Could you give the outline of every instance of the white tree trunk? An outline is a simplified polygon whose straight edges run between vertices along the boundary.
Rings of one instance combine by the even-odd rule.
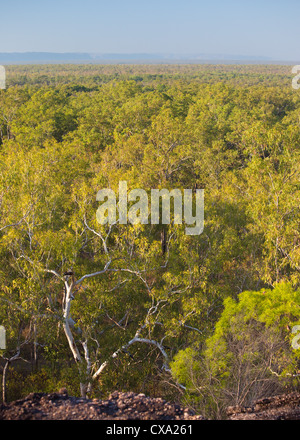
[[[63,315],[64,319],[63,326],[66,337],[75,362],[78,364],[80,377],[81,377],[80,390],[81,397],[86,398],[88,393],[91,389],[91,385],[89,381],[90,376],[91,366],[87,344],[87,341],[83,342],[82,345],[84,350],[85,358],[85,362],[83,360],[77,347],[71,330],[70,323],[73,324],[73,320],[70,316],[71,302],[73,298],[72,294],[74,285],[74,280],[72,280],[69,285],[68,281],[65,281],[65,293],[63,309]],[[86,380],[82,380],[83,377]]]
[[[6,377],[8,369],[10,362],[11,361],[7,360],[3,369],[2,382],[2,396],[3,404],[5,404],[7,403],[6,386]]]
[[[69,285],[66,280],[65,284],[65,288],[66,288],[65,292],[64,305],[64,316],[63,314],[64,319],[63,326],[66,337],[70,348],[74,358],[76,362],[81,362],[81,357],[77,347],[75,343],[73,335],[71,331],[69,322],[70,320],[70,311],[72,298],[72,294],[73,282]]]

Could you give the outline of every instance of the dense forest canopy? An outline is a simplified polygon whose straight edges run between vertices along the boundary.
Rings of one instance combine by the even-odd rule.
[[[0,323],[6,328],[7,348],[0,351],[3,383],[3,399],[12,399],[33,391],[52,391],[63,385],[75,394],[103,396],[114,389],[137,391],[187,402],[203,413],[223,418],[225,405],[240,403],[298,385],[299,351],[291,347],[293,325],[299,324],[300,248],[299,214],[300,190],[300,93],[292,88],[291,66],[233,65],[83,65],[7,66],[7,90],[0,90]],[[117,190],[120,181],[126,181],[129,189],[142,188],[148,192],[154,188],[205,189],[205,221],[203,234],[197,236],[186,236],[184,225],[99,225],[96,220],[96,194],[102,187]]]

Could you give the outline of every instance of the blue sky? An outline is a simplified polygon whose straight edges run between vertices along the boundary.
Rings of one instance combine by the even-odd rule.
[[[255,56],[265,56],[278,60],[300,61],[300,0],[154,0],[148,1],[138,0],[0,0],[0,52],[16,52],[35,51],[58,52],[121,53],[159,53],[192,54],[198,53]]]

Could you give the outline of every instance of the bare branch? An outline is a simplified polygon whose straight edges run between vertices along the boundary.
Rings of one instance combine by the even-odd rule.
[[[32,208],[32,204],[24,216],[16,223],[11,224],[7,225],[4,226],[0,228],[0,232],[6,229],[6,228],[19,226],[27,217],[29,214]]]

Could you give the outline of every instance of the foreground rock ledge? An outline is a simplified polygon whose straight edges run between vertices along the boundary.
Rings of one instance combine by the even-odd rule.
[[[68,396],[67,390],[61,390],[57,393],[46,394],[42,393],[33,393],[29,395],[24,399],[0,406],[0,420],[203,420],[203,417],[195,415],[191,410],[182,408],[178,405],[169,403],[160,398],[153,398],[147,397],[143,394],[127,393],[121,393],[115,392],[109,396],[108,400],[100,400],[96,399],[90,400]]]
[[[280,395],[268,398],[257,400],[253,406],[249,407],[242,407],[238,406],[232,407],[228,407],[227,411],[227,415],[230,420],[300,420],[300,392],[294,392],[288,394]]]

